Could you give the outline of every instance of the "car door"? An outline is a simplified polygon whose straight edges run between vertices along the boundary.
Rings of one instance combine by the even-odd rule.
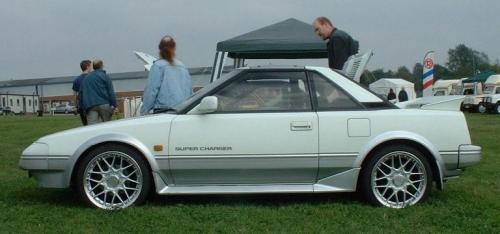
[[[315,182],[318,163],[318,132],[317,115],[312,110],[307,79],[304,71],[279,71],[251,71],[245,72],[210,94],[218,98],[218,109],[215,113],[203,114],[190,114],[180,115],[173,120],[169,144],[169,161],[172,176],[176,185],[212,184],[309,184]]]
[[[308,76],[311,83],[311,87],[313,94],[313,101],[318,114],[319,134],[319,160],[318,181],[353,168],[353,164],[357,157],[361,146],[365,145],[371,134],[371,125],[368,111],[353,97],[330,79],[319,73],[315,72],[308,72]]]

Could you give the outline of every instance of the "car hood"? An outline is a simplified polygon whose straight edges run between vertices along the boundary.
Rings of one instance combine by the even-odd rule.
[[[172,114],[158,114],[156,115],[152,115],[111,121],[92,125],[79,127],[51,134],[38,139],[36,142],[49,143],[62,140],[63,142],[67,139],[72,138],[78,138],[82,140],[89,137],[112,133],[132,134],[137,131],[147,129],[154,129],[157,124],[163,126],[170,125],[170,122],[178,115]]]

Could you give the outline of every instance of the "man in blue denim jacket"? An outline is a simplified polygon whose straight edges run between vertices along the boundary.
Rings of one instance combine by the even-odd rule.
[[[189,98],[192,94],[192,81],[189,73],[185,66],[180,61],[175,58],[175,42],[173,38],[169,36],[167,36],[161,39],[159,46],[160,54],[160,59],[154,62],[149,72],[148,81],[144,91],[143,104],[141,108],[141,115],[149,114],[151,111],[155,112],[166,109],[172,108]]]

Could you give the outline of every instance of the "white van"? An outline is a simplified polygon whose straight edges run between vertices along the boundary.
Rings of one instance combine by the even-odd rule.
[[[451,80],[437,80],[433,85],[433,96],[440,96],[457,95],[461,95],[460,92],[460,86],[461,80],[459,79],[453,79]]]
[[[500,75],[496,74],[498,75],[493,75],[488,78],[485,83],[484,96],[483,100],[480,103],[478,107],[478,111],[482,113],[489,111],[495,113],[500,114]]]

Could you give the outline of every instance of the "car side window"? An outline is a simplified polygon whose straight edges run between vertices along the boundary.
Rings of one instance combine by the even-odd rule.
[[[500,87],[497,87],[496,90],[496,94],[500,94]]]
[[[314,72],[308,72],[309,79],[312,83],[316,104],[318,110],[340,110],[361,109],[362,107],[354,100],[341,89],[331,81],[327,80],[324,76]]]
[[[250,72],[244,75],[229,85],[228,85],[214,94],[218,99],[218,112],[271,112],[308,111],[312,110],[307,80],[304,72],[264,71],[266,72]]]

